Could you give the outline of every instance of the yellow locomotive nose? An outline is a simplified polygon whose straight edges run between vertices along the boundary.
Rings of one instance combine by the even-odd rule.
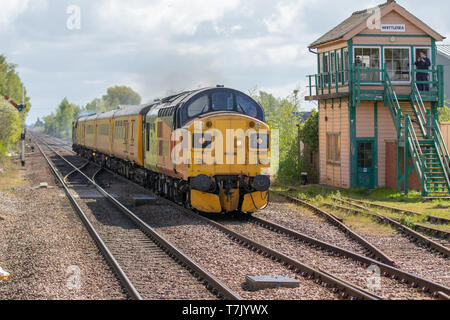
[[[270,180],[268,176],[264,175],[268,171],[269,163],[268,159],[269,153],[269,127],[265,124],[245,115],[235,114],[226,114],[222,115],[212,115],[202,120],[200,124],[193,124],[190,129],[193,139],[192,164],[189,171],[191,191],[190,195],[191,205],[198,210],[206,212],[228,212],[237,211],[254,212],[259,210],[267,205]],[[208,127],[202,124],[208,122]]]

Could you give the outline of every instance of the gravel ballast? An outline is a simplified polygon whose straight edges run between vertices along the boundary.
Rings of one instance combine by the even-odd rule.
[[[440,254],[431,252],[427,249],[420,246],[410,240],[403,235],[394,231],[390,232],[379,232],[381,227],[374,221],[368,219],[362,224],[355,224],[350,228],[392,258],[399,268],[405,271],[446,286],[450,286],[450,263],[448,258],[443,258]],[[339,229],[329,224],[325,219],[318,216],[307,209],[288,202],[277,197],[268,207],[267,209],[257,214],[263,217],[316,238],[364,255],[364,249],[353,240],[346,236],[341,232],[333,232]]]
[[[0,192],[0,266],[13,275],[7,280],[0,280],[0,299],[125,299],[126,297],[118,281],[103,258],[63,192],[59,187],[55,187],[55,181],[45,161],[36,148],[35,153],[26,157],[26,166],[23,175],[25,179],[25,185],[6,192]],[[34,188],[42,182],[47,182],[51,188]]]
[[[222,223],[233,230],[246,236],[273,249],[283,253],[296,260],[309,265],[317,269],[323,270],[373,293],[386,299],[425,299],[429,298],[426,294],[402,284],[393,279],[381,276],[379,286],[374,286],[371,282],[374,277],[363,264],[345,257],[339,257],[329,252],[315,249],[305,244],[290,237],[273,232],[249,222],[240,222],[225,220]]]

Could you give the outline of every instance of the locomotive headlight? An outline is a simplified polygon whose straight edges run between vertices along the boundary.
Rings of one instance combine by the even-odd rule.
[[[211,134],[207,133],[204,134],[200,133],[194,133],[193,138],[193,146],[195,149],[199,149],[210,148],[211,146],[212,138]]]
[[[269,138],[268,134],[251,134],[250,139],[250,148],[255,149],[267,149],[269,146]]]
[[[236,143],[237,148],[238,147],[242,146],[242,140],[237,140]]]

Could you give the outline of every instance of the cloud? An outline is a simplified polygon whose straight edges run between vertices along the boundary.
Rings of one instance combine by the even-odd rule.
[[[100,20],[106,27],[117,31],[145,33],[149,32],[153,33],[160,32],[178,35],[194,35],[199,25],[205,22],[213,22],[222,17],[227,12],[236,9],[240,2],[239,0],[229,0],[225,1],[213,0],[162,0],[149,2],[142,0],[133,0],[129,1],[115,0],[104,0],[99,5],[98,11]]]
[[[276,6],[276,12],[272,14],[269,18],[263,20],[266,27],[269,33],[290,33],[298,29],[303,23],[301,18],[302,16],[302,11],[307,5],[311,5],[317,0],[298,0],[296,1],[290,1],[278,2]]]
[[[101,97],[109,86],[128,85],[138,92],[145,102],[164,95],[170,90],[193,89],[202,86],[221,84],[246,92],[255,85],[280,97],[288,96],[299,84],[302,90],[306,87],[306,75],[316,73],[316,56],[308,52],[307,45],[348,17],[354,11],[373,6],[375,0],[363,0],[357,3],[351,0],[333,1],[329,0],[174,0],[0,0],[0,34],[2,39],[1,54],[5,54],[9,62],[16,64],[33,102],[28,122],[34,122],[37,116],[49,113],[49,108],[55,109],[65,95],[73,103],[84,105],[96,97]],[[429,2],[425,7],[421,0],[410,0],[402,5],[438,31],[445,35],[450,32],[450,20],[444,18],[450,7],[450,2],[441,0]],[[81,10],[81,30],[69,30],[66,26],[68,16],[66,8],[72,4],[78,5]]]
[[[29,0],[10,0],[6,1],[0,1],[0,27],[5,28],[11,24],[20,14],[27,10],[29,2]]]
[[[48,4],[46,0],[2,0],[0,3],[0,28],[5,29],[11,28],[14,21],[22,14],[28,10],[40,10],[46,8]]]

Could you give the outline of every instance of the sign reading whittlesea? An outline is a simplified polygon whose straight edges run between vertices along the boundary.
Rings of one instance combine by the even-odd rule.
[[[405,24],[381,24],[381,32],[406,32],[406,28]]]

